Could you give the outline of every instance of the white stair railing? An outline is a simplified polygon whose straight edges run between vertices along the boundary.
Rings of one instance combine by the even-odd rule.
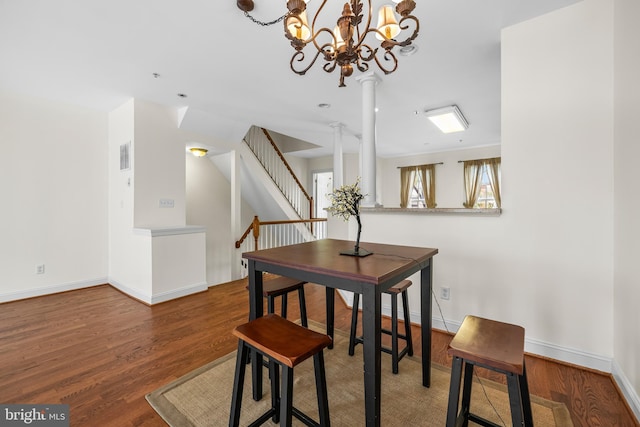
[[[283,155],[274,142],[266,130],[253,126],[247,134],[244,140],[281,192],[301,219],[312,218],[313,199],[305,190],[293,172]]]
[[[261,222],[257,216],[256,216],[241,238],[235,243],[235,247],[242,253],[257,250],[267,249],[326,238],[327,234],[327,218],[322,218],[303,220],[271,221]],[[246,265],[242,258],[242,277],[247,276]]]

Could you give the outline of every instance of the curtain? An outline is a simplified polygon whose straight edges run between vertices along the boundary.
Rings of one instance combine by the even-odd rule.
[[[408,206],[409,198],[411,193],[411,189],[413,184],[413,179],[415,167],[400,167],[401,181],[400,204],[400,208],[405,208]]]
[[[484,162],[483,160],[471,160],[469,161],[464,161],[464,173],[465,201],[462,205],[466,208],[473,208],[477,200],[481,182],[482,173],[482,169]]]
[[[420,175],[422,182],[426,207],[429,208],[436,208],[435,185],[435,167],[434,163],[429,165],[421,165],[416,168]]]
[[[499,208],[501,207],[501,185],[500,187],[501,179],[501,157],[486,159],[485,163],[487,166],[487,174],[489,178],[490,184],[493,190],[493,195],[496,203],[496,207]]]

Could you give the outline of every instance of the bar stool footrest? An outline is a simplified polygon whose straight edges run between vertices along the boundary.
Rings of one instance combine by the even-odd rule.
[[[261,416],[249,425],[248,427],[256,427],[260,426],[270,419],[276,414],[276,410],[273,408],[271,408]]]
[[[410,349],[408,345],[407,344],[398,354],[398,360],[400,360],[408,353]],[[356,337],[354,340],[354,347],[359,344],[363,344],[364,342],[363,338],[361,337]],[[387,347],[381,346],[381,351],[388,354],[393,354],[392,349]],[[406,338],[402,336],[398,335],[398,338],[403,338],[406,342]]]
[[[301,411],[295,407],[291,407],[292,413],[292,415],[306,425],[310,427],[322,427],[319,423],[315,421],[306,414]]]
[[[469,413],[468,416],[468,420],[484,427],[502,427],[502,426],[491,421],[471,413]]]
[[[386,335],[393,336],[392,331],[391,331],[387,329],[381,328],[381,333],[388,334]],[[404,339],[402,340],[408,341],[407,336],[398,332],[397,336],[398,336],[399,339]]]

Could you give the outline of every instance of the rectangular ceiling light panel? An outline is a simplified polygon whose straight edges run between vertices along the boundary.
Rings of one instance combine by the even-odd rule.
[[[463,131],[468,128],[468,123],[456,105],[445,107],[425,112],[425,115],[444,133],[450,133]]]

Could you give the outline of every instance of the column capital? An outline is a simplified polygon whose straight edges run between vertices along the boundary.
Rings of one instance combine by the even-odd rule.
[[[338,128],[342,129],[346,126],[342,123],[340,122],[333,122],[328,125],[333,128]]]
[[[371,82],[377,83],[382,81],[381,79],[375,72],[371,71],[360,75],[355,78],[355,80],[362,84],[366,82]]]

